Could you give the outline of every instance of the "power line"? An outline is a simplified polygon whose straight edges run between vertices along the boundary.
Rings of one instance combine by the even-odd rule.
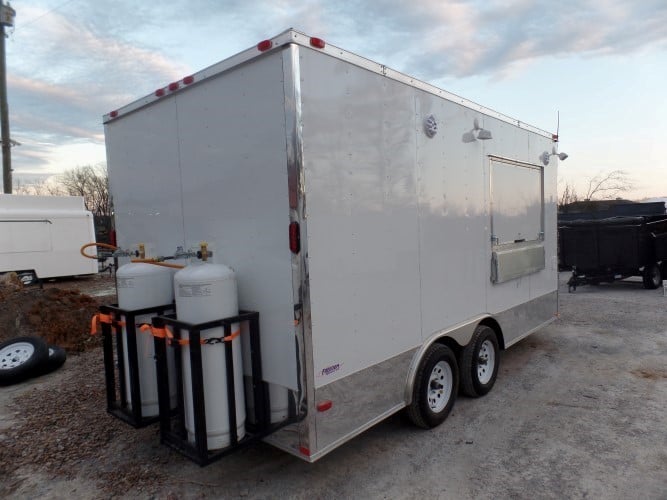
[[[44,17],[52,13],[73,2],[75,0],[66,0],[66,1],[50,9],[46,12],[24,23],[21,23],[19,28],[14,27],[12,31],[15,33],[16,31],[24,28],[29,25],[33,24]]]

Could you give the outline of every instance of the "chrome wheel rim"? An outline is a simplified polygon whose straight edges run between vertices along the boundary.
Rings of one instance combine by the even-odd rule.
[[[35,350],[33,344],[26,342],[18,342],[0,349],[0,369],[6,370],[15,368],[27,362],[32,356]]]
[[[453,377],[452,370],[449,364],[444,361],[439,361],[434,367],[429,378],[428,389],[428,403],[429,407],[433,412],[438,413],[442,411],[446,406],[451,396],[453,385]]]
[[[492,342],[489,340],[485,340],[480,347],[477,359],[477,375],[479,383],[486,384],[491,380],[495,366],[495,351]]]

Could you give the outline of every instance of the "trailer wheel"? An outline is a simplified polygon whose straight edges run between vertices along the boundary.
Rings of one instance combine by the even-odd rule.
[[[643,278],[643,284],[644,288],[649,289],[655,289],[659,287],[662,282],[662,278],[661,271],[657,263],[652,263],[654,264],[649,264],[644,267]]]
[[[459,380],[458,368],[455,355],[449,347],[439,344],[433,344],[427,350],[420,364],[416,375],[411,404],[407,408],[407,415],[416,426],[428,429],[437,426],[447,418],[454,404],[458,392]]]
[[[17,383],[38,374],[42,365],[48,358],[48,346],[41,338],[33,337],[19,337],[0,343],[0,385],[7,385]]]
[[[471,340],[463,350],[460,357],[461,383],[461,390],[466,396],[477,397],[487,394],[492,388],[497,377],[499,362],[499,347],[495,331],[488,326],[480,325],[475,329]]]

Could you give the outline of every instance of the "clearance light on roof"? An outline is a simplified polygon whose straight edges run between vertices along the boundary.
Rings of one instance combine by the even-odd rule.
[[[173,82],[168,85],[168,89],[173,92],[173,91],[178,90],[179,87],[179,83],[177,82]]]
[[[189,85],[193,83],[194,81],[194,76],[188,76],[183,79],[183,83],[186,85]]]
[[[310,45],[315,48],[324,49],[326,44],[325,45],[325,41],[319,38],[315,37],[311,37],[310,40]]]
[[[155,91],[155,95],[158,97],[161,97],[165,95],[165,93],[164,89],[160,88]]]
[[[116,118],[118,115],[118,111],[116,110],[110,112],[110,117],[112,118]]]
[[[263,52],[272,48],[273,44],[274,43],[270,40],[263,40],[257,44],[257,49],[261,52]]]

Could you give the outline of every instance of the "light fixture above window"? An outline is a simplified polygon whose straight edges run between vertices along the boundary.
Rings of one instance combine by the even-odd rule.
[[[563,161],[568,158],[567,154],[563,152],[559,153],[558,154],[554,145],[550,154],[548,151],[544,151],[540,156],[540,159],[542,163],[546,166],[549,164],[551,155],[552,156],[556,156],[560,159],[559,160]]]
[[[481,127],[477,118],[474,119],[473,128],[468,132],[464,133],[461,140],[465,143],[475,142],[477,140],[489,140],[493,138],[491,132]]]

